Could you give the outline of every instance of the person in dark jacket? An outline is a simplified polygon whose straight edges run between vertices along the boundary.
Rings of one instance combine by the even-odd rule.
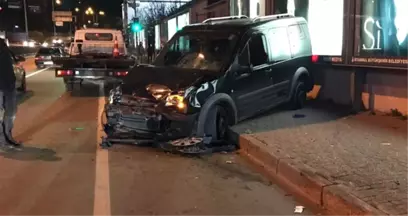
[[[154,48],[153,44],[148,44],[149,48],[148,46],[148,64],[151,64],[153,60],[154,52]]]
[[[11,148],[18,149],[22,147],[21,143],[15,141],[12,135],[12,130],[14,125],[14,121],[17,109],[16,86],[15,87],[16,79],[13,67],[13,61],[17,61],[14,55],[8,47],[4,40],[5,39],[0,39],[0,148]]]

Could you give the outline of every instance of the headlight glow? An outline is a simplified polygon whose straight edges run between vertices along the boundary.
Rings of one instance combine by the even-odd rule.
[[[41,45],[44,47],[48,47],[48,43],[46,42],[45,42]]]
[[[166,99],[166,104],[164,105],[169,106],[175,106],[180,109],[184,109],[185,107],[184,101],[184,97],[180,95],[169,95]]]
[[[28,42],[26,41],[24,41],[23,44],[23,46],[28,46]]]

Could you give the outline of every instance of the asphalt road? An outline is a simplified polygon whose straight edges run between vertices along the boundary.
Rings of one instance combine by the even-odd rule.
[[[189,158],[163,153],[154,149],[129,146],[115,146],[108,150],[98,149],[98,143],[101,137],[99,118],[104,98],[99,95],[97,86],[89,86],[79,94],[72,95],[65,93],[62,81],[55,78],[52,70],[34,71],[29,59],[25,68],[30,68],[27,82],[29,92],[19,96],[20,103],[14,133],[17,138],[26,144],[22,152],[0,153],[0,215],[137,215],[178,214],[203,215],[293,215],[295,206],[300,205],[293,198],[252,170],[250,166],[237,154],[219,154],[198,158]],[[307,215],[313,214],[306,208],[302,214]]]

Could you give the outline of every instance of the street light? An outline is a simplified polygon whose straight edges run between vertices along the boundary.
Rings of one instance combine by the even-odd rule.
[[[99,11],[99,15],[104,16],[105,14],[105,12],[103,11]]]
[[[57,0],[54,2],[58,5],[61,5],[62,4],[61,0]]]
[[[75,8],[75,11],[78,12],[79,12],[79,8]]]

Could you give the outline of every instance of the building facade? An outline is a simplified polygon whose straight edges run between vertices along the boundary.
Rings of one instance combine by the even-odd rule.
[[[190,18],[190,22],[193,23],[197,23],[202,22],[207,19],[209,18],[216,17],[228,16],[230,15],[229,10],[230,12],[229,5],[230,7],[228,0],[196,0],[192,5],[191,9]]]

